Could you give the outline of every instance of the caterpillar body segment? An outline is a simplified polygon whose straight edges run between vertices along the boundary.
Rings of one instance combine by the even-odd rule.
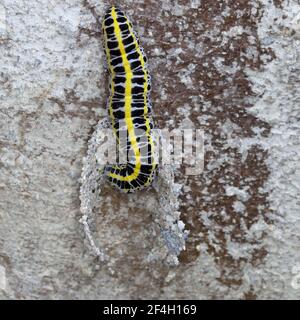
[[[147,66],[147,60],[145,55],[130,21],[122,11],[113,5],[107,10],[102,27],[103,31],[104,45],[110,77],[110,95],[108,103],[108,109],[114,133],[118,143],[125,137],[126,141],[124,149],[126,156],[125,162],[117,165],[107,166],[106,170],[106,174],[110,183],[122,191],[127,193],[142,189],[150,185],[154,177],[157,167],[154,150],[153,125],[151,114],[152,108],[149,95],[151,88],[150,78]]]

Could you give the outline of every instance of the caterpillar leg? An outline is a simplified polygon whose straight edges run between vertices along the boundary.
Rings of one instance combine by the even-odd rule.
[[[111,185],[118,189],[122,192],[127,193],[132,193],[136,191],[144,189],[150,186],[154,178],[156,173],[157,165],[140,165],[138,173],[135,173],[136,165],[129,163],[125,164],[110,166],[105,167],[105,174],[107,178]]]

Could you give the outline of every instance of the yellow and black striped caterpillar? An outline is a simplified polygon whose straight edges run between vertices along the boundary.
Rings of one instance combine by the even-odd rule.
[[[154,177],[156,171],[157,165],[154,152],[153,125],[151,115],[152,108],[149,95],[151,89],[150,78],[147,66],[147,60],[143,50],[140,45],[131,23],[124,13],[119,8],[112,6],[107,10],[102,26],[103,32],[104,44],[110,76],[110,95],[108,105],[109,114],[114,132],[118,143],[120,143],[120,136],[126,134],[126,144],[125,148],[126,156],[126,161],[120,164],[107,166],[105,171],[110,183],[122,191],[127,193],[144,188],[150,185]]]

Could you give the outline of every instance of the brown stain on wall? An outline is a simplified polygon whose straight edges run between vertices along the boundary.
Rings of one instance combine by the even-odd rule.
[[[260,243],[261,239],[249,240],[247,236],[249,229],[261,218],[270,224],[268,217],[269,207],[266,194],[260,192],[269,174],[266,163],[267,153],[257,145],[252,145],[244,160],[238,149],[229,145],[227,136],[222,133],[224,124],[229,120],[235,125],[231,135],[235,138],[252,138],[256,136],[254,129],[259,127],[262,137],[268,136],[271,127],[267,124],[246,112],[256,99],[244,69],[259,70],[263,65],[261,55],[268,55],[270,60],[274,58],[273,52],[262,48],[257,35],[257,27],[263,8],[258,6],[255,12],[252,1],[217,1],[213,0],[201,1],[199,8],[190,8],[190,1],[169,1],[163,2],[151,0],[137,1],[133,8],[131,0],[122,1],[122,9],[128,13],[138,30],[145,30],[141,37],[141,42],[147,54],[152,78],[152,95],[156,124],[161,128],[167,127],[170,119],[175,121],[168,129],[178,126],[184,117],[178,110],[187,103],[192,111],[188,116],[195,126],[204,130],[206,137],[211,136],[211,146],[205,154],[205,166],[203,174],[196,177],[186,177],[182,174],[178,176],[179,181],[190,187],[191,191],[182,195],[182,217],[190,234],[186,250],[180,256],[181,268],[185,269],[200,256],[197,245],[206,244],[207,250],[213,257],[220,270],[219,282],[229,287],[242,285],[243,264],[249,263],[255,266],[262,263],[267,251]],[[243,202],[247,215],[242,215],[234,210],[233,204],[237,197],[226,195],[225,187],[230,185],[242,189],[246,188],[249,198]],[[240,244],[248,243],[254,247],[250,251],[250,257],[237,258],[232,256],[227,246],[228,235],[230,240]],[[231,37],[228,42],[223,42],[224,33],[235,27],[242,27],[244,31],[240,35]],[[182,75],[191,65],[195,66],[193,71],[188,73],[193,83],[189,86],[182,82]],[[163,288],[166,270],[161,266],[161,277],[153,282]],[[209,164],[225,156],[227,157],[223,164],[213,169],[208,168]],[[211,227],[206,226],[201,216],[202,212],[210,212]],[[216,58],[222,59],[222,68],[229,67],[234,68],[230,74],[215,65]],[[255,299],[255,291],[251,290],[245,294],[245,299]],[[81,31],[92,36],[99,37],[99,30]],[[184,12],[176,16],[174,10],[179,4]],[[181,49],[180,53],[173,56],[169,56],[173,49]],[[136,298],[143,292],[143,288],[136,288]],[[250,47],[256,54],[252,56],[246,53]],[[137,273],[141,265],[137,264],[134,268]],[[213,242],[209,238],[211,233],[215,236]],[[279,7],[281,1],[275,1]],[[193,200],[187,200],[188,194]],[[162,92],[166,96],[162,100]],[[151,270],[147,276],[151,278]],[[107,3],[114,4],[114,0]],[[178,274],[177,280],[182,276]]]
[[[229,15],[223,19],[219,19],[226,8],[225,1],[202,1],[199,9],[189,9],[181,16],[174,17],[171,11],[164,11],[157,2],[148,1],[142,18],[137,17],[133,21],[143,21],[146,35],[150,29],[155,39],[154,46],[143,43],[149,56],[150,62],[160,58],[161,63],[155,63],[153,89],[154,109],[160,124],[164,128],[165,110],[178,124],[183,116],[177,114],[178,108],[188,102],[192,110],[190,118],[196,126],[204,129],[206,135],[211,135],[213,151],[206,152],[204,173],[199,177],[180,178],[191,188],[192,203],[187,201],[186,196],[182,196],[182,206],[183,218],[191,232],[186,251],[181,254],[181,262],[186,265],[198,258],[199,254],[196,248],[198,244],[207,243],[208,251],[214,258],[221,271],[220,282],[229,285],[240,285],[242,280],[238,276],[245,258],[237,259],[231,256],[227,248],[225,227],[231,227],[230,239],[241,244],[247,242],[246,236],[249,229],[262,216],[267,222],[268,204],[266,195],[259,192],[268,176],[268,169],[265,162],[267,155],[259,146],[253,146],[248,152],[245,162],[237,149],[228,147],[227,139],[221,135],[222,126],[228,119],[238,127],[231,135],[240,138],[255,137],[254,128],[260,128],[263,136],[267,136],[270,128],[268,124],[246,113],[251,104],[244,102],[245,98],[254,96],[245,72],[245,67],[257,70],[262,66],[261,55],[268,54],[273,57],[271,53],[261,47],[256,32],[256,24],[261,13],[261,7],[255,15],[251,14],[252,1],[228,1]],[[225,188],[228,184],[241,189],[248,187],[249,198],[244,204],[248,215],[243,217],[233,209],[233,203],[237,196],[226,196]],[[196,64],[196,69],[191,76],[193,83],[191,89],[182,84],[179,72],[190,64]],[[222,44],[222,33],[236,26],[240,26],[248,31],[237,38],[230,39],[228,43]],[[168,58],[167,50],[173,47],[182,48],[180,64],[177,57],[173,58],[174,64],[172,68],[167,67],[163,61]],[[213,64],[216,57],[223,58],[225,66],[237,65],[236,71],[228,77]],[[266,251],[262,248],[253,250],[250,258],[246,261],[255,265],[263,261]],[[202,222],[201,211],[213,212],[211,219],[215,230],[208,229]],[[207,169],[208,163],[226,155],[229,159],[222,166],[212,170]],[[205,102],[210,102],[210,108],[203,109],[194,103],[200,94]],[[245,57],[246,49],[252,47],[258,53],[257,57]],[[164,58],[152,56],[156,46],[164,51]],[[181,40],[172,44],[164,37],[168,33]],[[212,245],[208,238],[209,232],[213,232],[219,246]],[[161,101],[160,93],[163,89],[167,96],[166,101]],[[198,122],[199,117],[209,119],[204,125]],[[156,24],[146,18],[158,16]],[[213,29],[217,36],[205,36]],[[241,226],[242,221],[247,226],[245,231]],[[203,194],[203,188],[207,188],[207,194]],[[200,44],[201,50],[194,50]],[[177,2],[184,5],[187,1]],[[261,240],[256,238],[255,245]],[[169,21],[161,25],[160,21]],[[206,200],[208,194],[212,200]],[[227,214],[222,215],[223,209]],[[249,34],[252,38],[249,43]],[[259,211],[259,207],[265,208]]]

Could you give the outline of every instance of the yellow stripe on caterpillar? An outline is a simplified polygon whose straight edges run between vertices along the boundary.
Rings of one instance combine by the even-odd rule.
[[[146,64],[146,59],[136,37],[131,24],[128,19],[122,11],[113,6],[108,10],[103,23],[103,27],[105,50],[109,66],[111,81],[111,89],[109,103],[109,114],[111,118],[114,131],[118,143],[120,143],[119,138],[120,130],[119,126],[121,121],[125,122],[126,129],[128,136],[128,144],[134,156],[134,160],[129,163],[118,166],[108,167],[107,174],[109,181],[123,191],[128,192],[143,188],[149,185],[152,180],[157,166],[154,155],[154,145],[151,130],[151,125],[149,117],[151,106],[149,96],[150,85],[149,76]],[[146,164],[142,163],[141,150],[135,131],[136,127],[143,128],[148,145],[148,150],[150,150]]]

